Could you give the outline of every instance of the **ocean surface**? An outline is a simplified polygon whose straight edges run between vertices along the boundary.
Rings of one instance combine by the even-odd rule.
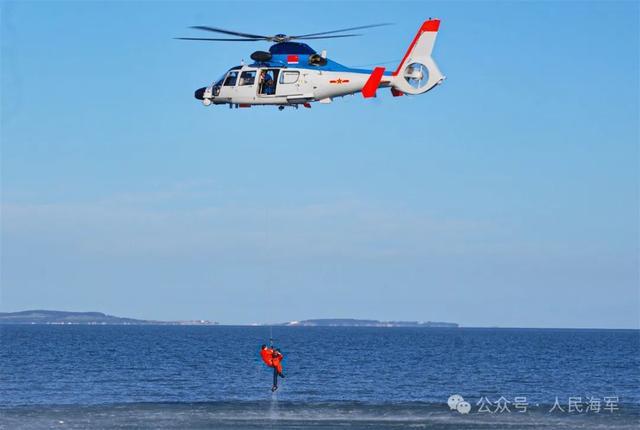
[[[310,428],[317,429],[422,428],[445,429],[595,428],[636,429],[640,427],[640,330],[593,330],[273,327],[273,334],[285,356],[285,378],[276,394],[270,393],[271,373],[259,360],[259,345],[269,342],[269,327],[187,326],[0,326],[0,429],[107,429]],[[466,415],[446,405],[452,394],[460,394],[471,408]]]

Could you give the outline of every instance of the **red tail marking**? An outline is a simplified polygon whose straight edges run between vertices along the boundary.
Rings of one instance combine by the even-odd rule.
[[[424,22],[421,29],[424,31],[429,32],[429,31],[433,32],[437,32],[439,30],[440,20],[438,19],[433,19]]]
[[[385,68],[383,67],[376,67],[372,72],[369,78],[362,89],[362,93],[364,98],[368,98],[375,97],[377,88],[379,87]]]

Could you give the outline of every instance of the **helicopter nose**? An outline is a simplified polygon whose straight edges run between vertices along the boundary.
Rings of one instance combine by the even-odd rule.
[[[207,87],[203,87],[198,89],[194,92],[194,97],[199,100],[203,100],[204,99],[204,95],[206,88]]]

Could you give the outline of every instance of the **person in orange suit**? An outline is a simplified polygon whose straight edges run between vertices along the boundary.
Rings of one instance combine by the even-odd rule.
[[[265,364],[269,367],[273,367],[273,354],[274,350],[272,348],[268,348],[264,343],[261,347],[261,351],[260,352],[261,358]]]
[[[281,370],[283,370],[282,365],[283,355],[279,350],[272,347],[267,347],[264,343],[261,347],[260,353],[262,361],[269,367],[273,367],[273,382],[272,391],[276,391],[278,388],[278,376],[283,378],[285,377]]]

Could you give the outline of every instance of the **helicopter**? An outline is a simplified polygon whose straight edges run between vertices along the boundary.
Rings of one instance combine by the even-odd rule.
[[[371,69],[350,68],[329,59],[325,50],[318,53],[305,43],[297,41],[352,37],[361,35],[347,32],[389,24],[374,24],[331,31],[290,36],[283,34],[269,36],[233,31],[207,26],[194,26],[193,29],[235,36],[222,38],[180,37],[175,39],[202,41],[266,41],[274,43],[267,51],[256,51],[251,54],[252,63],[239,65],[231,68],[219,79],[208,86],[196,89],[194,95],[205,106],[228,104],[230,108],[244,108],[259,105],[275,105],[281,110],[288,106],[297,108],[301,105],[309,109],[312,102],[331,103],[334,98],[361,93],[364,98],[375,98],[379,88],[390,88],[393,97],[422,94],[442,83],[446,79],[431,56],[441,20],[431,18],[423,22],[396,69],[388,72],[384,66]]]

